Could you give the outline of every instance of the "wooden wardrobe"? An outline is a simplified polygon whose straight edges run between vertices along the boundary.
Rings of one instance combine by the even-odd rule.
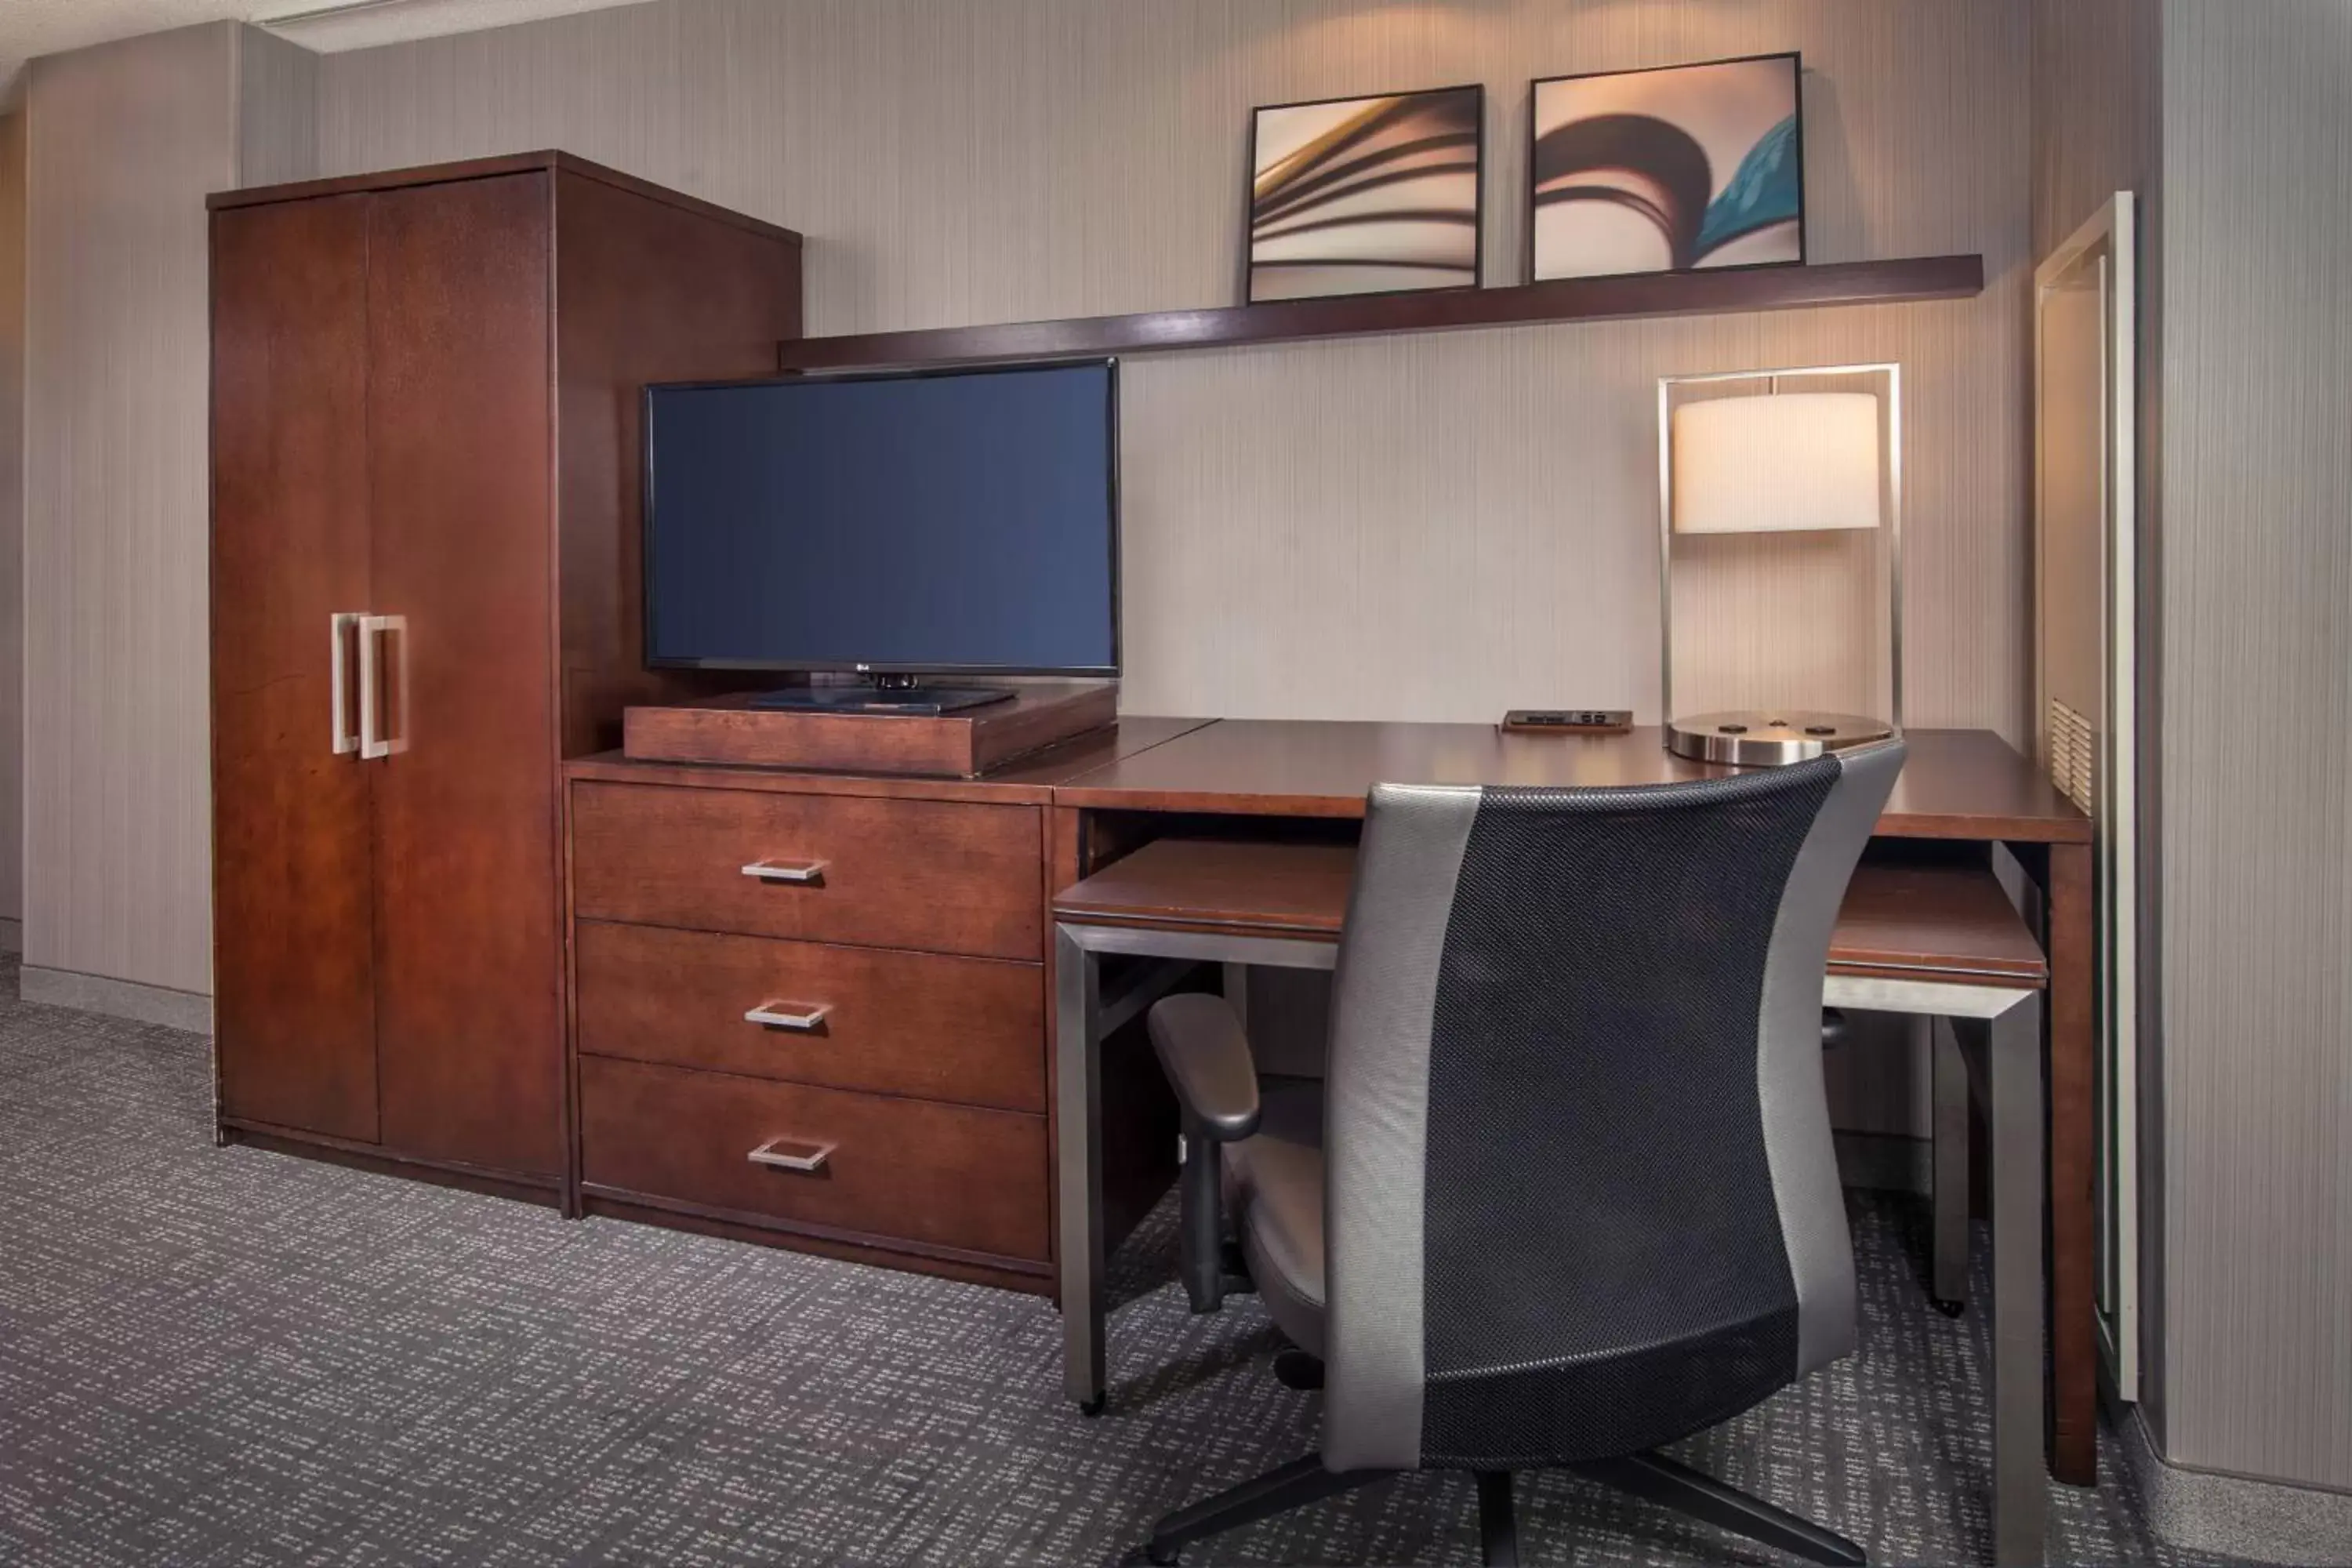
[[[561,761],[616,744],[622,706],[710,688],[642,668],[639,574],[641,387],[651,381],[768,374],[802,322],[798,235],[551,152],[220,195],[212,197],[214,822],[217,1086],[222,1135],[560,1202],[567,1194]]]

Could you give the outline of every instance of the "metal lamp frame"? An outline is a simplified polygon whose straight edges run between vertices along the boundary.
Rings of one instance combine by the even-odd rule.
[[[1673,499],[1672,397],[1676,387],[1753,381],[1770,382],[1775,392],[1781,379],[1884,375],[1886,385],[1886,506],[1887,511],[1891,722],[1898,731],[1904,724],[1902,574],[1902,437],[1901,367],[1896,362],[1712,373],[1661,377],[1658,384],[1659,544],[1661,631],[1662,724],[1671,726],[1677,716],[1674,702],[1672,581]]]

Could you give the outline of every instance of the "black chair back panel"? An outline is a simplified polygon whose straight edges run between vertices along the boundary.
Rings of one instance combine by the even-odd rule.
[[[1717,784],[1609,792],[1487,789],[1465,844],[1440,965],[1429,1059],[1424,1250],[1424,1462],[1535,1464],[1620,1455],[1671,1439],[1741,1410],[1789,1379],[1795,1361],[1797,1299],[1780,1230],[1757,1095],[1759,1013],[1769,947],[1785,886],[1839,766],[1827,760]]]

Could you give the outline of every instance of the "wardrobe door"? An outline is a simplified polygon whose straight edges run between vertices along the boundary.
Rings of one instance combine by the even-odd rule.
[[[216,1057],[222,1112],[229,1118],[365,1142],[378,1136],[372,916],[371,773],[354,745],[355,616],[370,605],[366,430],[366,196],[352,195],[224,210],[213,216],[213,472],[212,657]]]
[[[383,695],[375,793],[377,1009],[383,1143],[401,1152],[559,1180],[563,1167],[557,823],[553,780],[550,176],[536,173],[383,191],[374,195],[368,274],[373,610],[400,623],[370,632]]]

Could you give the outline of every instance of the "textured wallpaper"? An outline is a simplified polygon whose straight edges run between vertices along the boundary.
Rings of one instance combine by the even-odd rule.
[[[841,332],[1235,302],[1242,289],[1250,112],[1255,106],[1479,82],[1486,86],[1486,280],[1520,280],[1531,78],[1790,49],[1803,51],[1810,253],[1816,261],[1980,250],[1990,284],[1978,301],[1248,349],[1129,362],[1122,387],[1128,710],[1489,721],[1508,706],[1569,702],[1654,710],[1658,696],[1654,379],[1665,373],[1897,358],[1907,373],[1906,668],[1913,722],[1991,726],[2024,736],[2026,86],[2022,3],[1881,5],[1865,0],[1465,0],[1407,5],[1314,0],[674,0],[552,22],[325,58],[320,77],[320,155],[330,174],[554,144],[803,230],[812,332]],[[1681,670],[1688,707],[1765,688],[1782,700],[1827,701],[1873,684],[1874,626],[1852,615],[1851,563],[1785,545],[1676,568],[1699,641]]]

